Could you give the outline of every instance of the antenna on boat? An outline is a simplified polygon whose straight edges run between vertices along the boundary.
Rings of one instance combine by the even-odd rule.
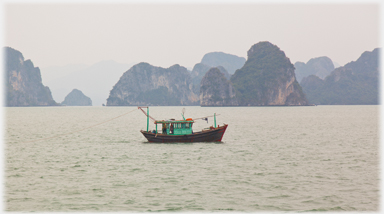
[[[185,121],[184,113],[185,115],[185,108],[183,108],[182,111],[182,116]]]

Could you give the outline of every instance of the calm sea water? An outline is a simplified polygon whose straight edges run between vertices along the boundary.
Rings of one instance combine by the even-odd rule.
[[[185,117],[202,117],[218,113],[217,124],[229,124],[222,143],[198,143],[154,144],[148,143],[138,130],[146,128],[146,118],[139,110],[107,123],[75,133],[40,141],[33,141],[83,129],[131,111],[135,107],[50,107],[6,108],[5,147],[5,182],[4,203],[6,211],[145,211],[191,211],[195,212],[228,211],[245,212],[266,211],[379,211],[379,205],[379,106],[318,106],[314,107],[186,107]],[[150,114],[157,119],[181,118],[182,107],[150,107]],[[194,126],[196,131],[213,124],[213,118],[208,123],[200,119]]]

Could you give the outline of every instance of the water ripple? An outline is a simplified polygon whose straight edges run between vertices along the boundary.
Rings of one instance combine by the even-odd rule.
[[[102,121],[130,111],[133,107],[102,107],[7,108],[7,121],[5,155],[5,197],[6,211],[42,211],[46,212],[89,211],[179,212],[183,211],[208,212],[299,211],[303,212],[324,211],[377,211],[379,206],[379,170],[378,106],[319,106],[318,107],[244,108],[214,108],[223,115],[217,120],[230,124],[221,144],[203,143],[154,144],[145,142],[138,129],[146,129],[146,121],[141,114],[134,114],[116,120],[105,126],[101,126],[71,135],[45,141],[24,144],[23,142],[67,132]],[[179,107],[154,107],[150,110],[156,118],[169,117],[179,118],[173,112],[179,112]],[[195,115],[210,115],[213,108],[188,107],[188,112]],[[194,124],[199,130],[208,124],[203,122]]]

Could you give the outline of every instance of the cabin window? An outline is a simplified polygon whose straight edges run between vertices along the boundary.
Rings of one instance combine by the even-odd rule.
[[[186,128],[190,128],[190,123],[186,123],[185,126]]]
[[[186,128],[186,124],[184,123],[180,124],[182,125],[182,129],[185,129]]]

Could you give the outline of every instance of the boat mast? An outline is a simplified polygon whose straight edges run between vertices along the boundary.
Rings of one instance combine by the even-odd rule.
[[[214,126],[216,129],[216,113],[214,113]]]
[[[147,105],[147,131],[148,133],[149,125],[149,108]]]

